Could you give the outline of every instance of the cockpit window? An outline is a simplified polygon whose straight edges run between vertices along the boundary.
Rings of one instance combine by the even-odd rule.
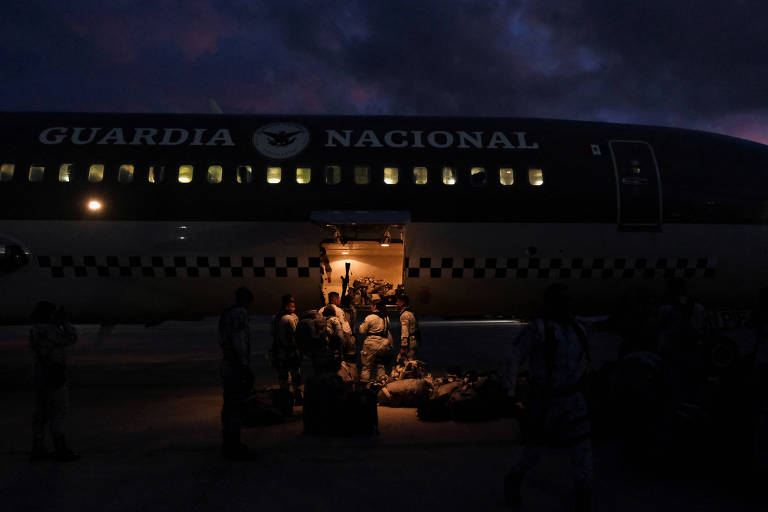
[[[472,167],[470,171],[470,180],[472,185],[477,186],[481,186],[486,184],[487,180],[487,174],[485,168],[481,167]]]
[[[45,168],[44,166],[32,165],[29,171],[29,182],[38,182],[43,180]]]
[[[89,170],[88,181],[92,183],[97,183],[103,181],[104,171],[104,164],[91,164]]]
[[[251,165],[239,165],[237,168],[237,183],[243,183],[248,184],[253,181],[253,171]]]
[[[366,185],[370,183],[370,167],[366,166],[354,166],[354,183],[357,185]]]
[[[0,165],[0,181],[4,182],[7,181],[11,181],[14,175],[15,165],[9,163],[5,163]]]
[[[388,185],[393,185],[398,183],[399,177],[399,171],[398,167],[384,167],[384,183]]]
[[[513,168],[505,167],[500,167],[499,170],[499,177],[501,185],[505,186],[509,186],[514,184],[514,172]]]
[[[427,167],[413,167],[413,180],[415,184],[420,185],[427,184],[428,180],[428,171]]]
[[[209,183],[216,184],[221,183],[223,175],[223,170],[222,166],[218,165],[209,165],[207,172],[207,182]]]
[[[118,182],[123,183],[131,183],[133,180],[135,167],[131,164],[121,164],[119,168],[118,177]]]
[[[543,185],[544,181],[543,174],[543,170],[539,168],[529,168],[528,172],[529,178],[529,183],[534,186],[539,186]]]
[[[453,167],[443,167],[442,172],[442,178],[443,184],[448,185],[456,185],[456,169]]]
[[[58,175],[59,182],[68,183],[72,181],[73,177],[73,164],[66,163],[60,165],[59,172],[59,177]]]
[[[299,184],[306,184],[310,183],[311,179],[311,168],[305,167],[300,167],[296,169],[296,182]]]
[[[267,183],[272,184],[277,184],[281,182],[281,177],[282,171],[281,167],[267,167],[267,173],[266,177]]]

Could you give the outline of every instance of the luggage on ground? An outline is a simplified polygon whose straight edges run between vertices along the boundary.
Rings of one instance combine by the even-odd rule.
[[[378,400],[380,404],[392,407],[417,407],[427,401],[429,398],[431,387],[425,379],[411,378],[390,382],[378,392]]]
[[[285,422],[285,415],[278,409],[266,403],[257,395],[253,394],[244,400],[242,411],[241,419],[243,427],[253,427],[279,424]]]

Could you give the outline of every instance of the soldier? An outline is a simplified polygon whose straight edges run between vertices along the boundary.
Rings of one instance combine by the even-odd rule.
[[[222,448],[222,456],[235,460],[244,460],[252,457],[246,445],[241,442],[241,416],[242,406],[253,386],[254,377],[250,367],[250,334],[248,310],[255,298],[247,288],[241,288],[235,291],[235,304],[226,309],[222,314],[219,321],[219,342],[222,352],[221,370],[223,393],[223,403],[221,414],[223,443]]]
[[[593,471],[590,425],[585,400],[579,385],[589,360],[586,332],[570,315],[569,299],[564,286],[556,284],[548,288],[544,296],[542,317],[530,322],[515,340],[505,364],[505,383],[510,396],[515,396],[516,390],[518,369],[525,361],[529,362],[531,373],[531,396],[527,403],[517,403],[521,410],[520,427],[522,438],[522,448],[513,461],[512,470],[505,476],[505,497],[511,508],[520,508],[520,488],[525,475],[536,463],[545,447],[555,445],[568,448],[576,471],[575,505],[577,510],[586,511],[591,510]]]
[[[33,430],[33,445],[30,457],[33,462],[52,458],[59,463],[78,460],[81,456],[67,447],[64,425],[68,404],[68,391],[66,369],[66,348],[76,343],[77,334],[61,308],[57,309],[53,303],[43,301],[37,304],[32,315],[33,325],[31,329],[29,341],[35,360],[33,376],[35,396],[35,404]],[[50,432],[54,446],[54,453],[48,452],[44,442],[46,427]]]
[[[271,330],[273,342],[270,352],[272,363],[278,374],[279,385],[282,390],[289,390],[289,377],[295,404],[300,405],[302,401],[301,389],[302,377],[301,371],[302,355],[297,345],[295,336],[299,318],[295,313],[296,309],[295,299],[288,293],[281,298],[281,310],[273,317]]]
[[[400,312],[401,336],[401,342],[399,359],[416,359],[420,343],[420,330],[415,315],[410,311],[409,306],[410,301],[408,295],[402,295],[397,298],[397,305]]]
[[[360,381],[363,386],[370,385],[371,373],[375,367],[375,381],[386,376],[385,365],[392,356],[392,337],[389,331],[389,322],[382,301],[375,301],[372,307],[372,312],[368,315],[360,326],[359,331],[360,335],[365,337],[361,353],[361,370]]]
[[[332,309],[336,317],[340,323],[344,334],[343,339],[344,352],[354,354],[356,344],[351,325],[349,321],[345,310],[342,306],[341,297],[337,292],[330,292],[328,295],[328,304],[319,313],[324,314],[325,310]]]

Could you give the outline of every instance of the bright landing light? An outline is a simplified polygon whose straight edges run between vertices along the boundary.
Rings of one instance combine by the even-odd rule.
[[[87,206],[89,210],[94,212],[99,211],[101,210],[103,205],[100,201],[96,200],[90,200],[87,205]]]

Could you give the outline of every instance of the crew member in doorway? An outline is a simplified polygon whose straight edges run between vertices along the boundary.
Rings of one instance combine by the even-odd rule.
[[[372,306],[372,312],[368,315],[358,329],[361,336],[365,336],[361,352],[361,370],[360,381],[363,386],[369,386],[371,382],[371,373],[375,371],[375,382],[386,377],[385,366],[392,356],[393,343],[391,334],[389,330],[389,323],[383,302],[379,300],[374,302]]]
[[[278,380],[281,389],[287,390],[291,388],[294,398],[294,403],[299,406],[302,401],[301,389],[302,377],[301,370],[302,356],[295,339],[296,329],[299,319],[295,313],[296,305],[293,297],[289,294],[283,296],[281,300],[281,310],[273,317],[271,330],[273,342],[270,352],[272,363],[278,374]]]
[[[35,403],[33,425],[33,445],[31,455],[32,462],[52,458],[59,463],[78,460],[81,456],[67,447],[64,424],[68,405],[68,390],[66,374],[67,348],[77,342],[77,334],[74,328],[69,322],[65,312],[50,302],[43,301],[37,304],[32,314],[32,325],[29,341],[34,357],[34,367],[33,376]],[[44,441],[46,429],[50,431],[54,447],[54,453],[48,452]]]
[[[343,355],[344,361],[351,363],[356,362],[357,350],[357,340],[354,333],[357,319],[357,313],[352,301],[352,295],[346,294],[341,299],[341,307],[345,316],[347,326],[349,326],[349,332],[346,336],[345,343],[343,349]]]
[[[343,340],[344,352],[347,353],[351,352],[354,353],[356,344],[352,329],[344,309],[341,304],[341,296],[336,292],[330,292],[328,295],[328,304],[319,312],[323,315],[325,310],[332,309],[336,318],[339,320],[344,334]]]
[[[588,342],[585,330],[570,315],[570,300],[564,285],[554,284],[547,289],[544,296],[542,316],[528,324],[515,340],[505,362],[504,382],[510,397],[515,397],[521,410],[520,423],[522,446],[513,461],[512,468],[505,478],[505,498],[510,507],[519,509],[521,500],[521,485],[525,476],[535,465],[546,446],[560,446],[569,449],[571,461],[576,471],[575,478],[576,482],[574,502],[577,511],[591,511],[593,472],[592,449],[590,435],[591,429],[585,400],[580,384],[589,364]],[[530,397],[524,401],[517,397],[517,382],[518,370],[525,362],[529,363],[531,374]]]
[[[409,308],[410,301],[408,295],[402,295],[397,298],[397,306],[400,312],[401,337],[401,341],[399,359],[406,359],[411,360],[416,359],[420,343],[420,330],[415,316]]]
[[[222,353],[221,371],[223,392],[223,404],[221,412],[222,430],[222,456],[235,460],[247,459],[251,457],[247,447],[241,440],[242,406],[253,387],[254,377],[250,367],[250,343],[249,310],[255,300],[253,295],[247,288],[238,288],[235,293],[235,303],[226,309],[220,316],[218,329],[219,341]]]

